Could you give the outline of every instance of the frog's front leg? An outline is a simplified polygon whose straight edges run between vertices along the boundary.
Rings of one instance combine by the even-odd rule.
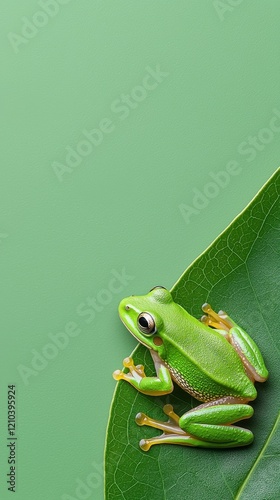
[[[159,444],[177,444],[187,446],[211,448],[225,448],[243,446],[250,444],[253,440],[253,433],[247,429],[231,425],[240,420],[251,417],[253,413],[253,408],[233,397],[228,397],[200,405],[184,414],[181,418],[175,414],[171,405],[164,405],[163,412],[169,416],[168,422],[160,422],[149,417],[142,413],[136,414],[136,423],[139,425],[147,425],[164,431],[162,435],[149,439],[142,439],[139,444],[143,451],[148,451],[152,445]]]
[[[132,358],[125,358],[123,362],[124,367],[129,369],[129,373],[124,373],[123,371],[119,370],[114,371],[113,376],[115,380],[124,380],[128,382],[140,392],[148,395],[157,396],[168,394],[173,391],[173,384],[169,370],[166,367],[161,361],[156,351],[150,350],[151,356],[152,356],[157,376],[155,377],[148,377],[145,375],[144,368],[142,365],[135,366]]]
[[[209,304],[203,304],[202,309],[206,314],[201,319],[204,323],[218,331],[226,338],[237,352],[245,368],[248,377],[253,381],[263,382],[268,378],[268,373],[261,353],[258,347],[251,337],[227,315],[224,311],[220,311],[217,313],[213,310]]]

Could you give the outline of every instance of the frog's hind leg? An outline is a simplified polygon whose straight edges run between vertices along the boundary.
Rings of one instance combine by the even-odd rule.
[[[254,382],[265,382],[268,377],[268,371],[266,367],[261,353],[257,345],[253,340],[242,328],[235,324],[228,333],[229,341],[238,354],[243,364],[248,377]]]
[[[162,411],[169,416],[168,422],[162,422],[152,419],[143,413],[136,415],[136,422],[140,425],[147,425],[162,430],[163,434],[150,439],[142,439],[139,444],[143,451],[148,451],[152,445],[159,444],[177,444],[188,446],[210,448],[227,448],[247,445],[251,443],[253,439],[253,433],[247,429],[231,425],[240,420],[251,417],[253,413],[252,407],[246,404],[235,402],[235,398],[228,398],[229,402],[225,399],[215,401],[200,405],[184,414],[181,418],[175,414],[171,405],[165,405]]]
[[[238,354],[243,364],[248,377],[254,382],[262,382],[266,381],[268,374],[262,355],[257,345],[245,330],[244,330],[233,321],[224,311],[220,311],[217,313],[213,310],[209,304],[203,304],[202,309],[206,314],[201,319],[202,322],[213,328],[224,336],[229,342]]]
[[[249,418],[253,415],[253,409],[249,404],[244,404],[242,400],[234,402],[235,398],[228,397],[223,400],[218,400],[208,404],[200,405],[192,410],[183,415],[180,419],[180,425],[185,431],[189,433],[197,439],[196,446],[217,447],[225,448],[243,446],[250,444],[253,440],[253,435],[251,431],[247,429],[237,426],[231,425],[241,420]]]

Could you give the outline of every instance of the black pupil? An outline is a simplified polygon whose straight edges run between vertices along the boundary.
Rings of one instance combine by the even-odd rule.
[[[144,328],[148,328],[149,324],[148,326],[148,322],[146,318],[145,317],[141,317],[139,320],[140,325]]]

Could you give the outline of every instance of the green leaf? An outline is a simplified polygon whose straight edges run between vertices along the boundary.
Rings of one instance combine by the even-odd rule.
[[[279,193],[280,189],[280,168],[249,205],[195,262],[184,273],[171,290],[174,299],[196,317],[201,317],[201,304],[207,301],[216,309],[223,309],[251,334],[261,350],[270,374],[268,381],[263,384],[257,384],[258,398],[252,404],[256,414],[246,423],[256,436],[253,444],[247,447],[217,450],[168,445],[153,446],[148,453],[141,451],[138,444],[141,437],[151,437],[161,432],[148,427],[138,427],[133,419],[140,410],[155,418],[163,420],[162,406],[169,401],[180,415],[199,403],[177,387],[172,395],[161,397],[149,397],[141,394],[124,381],[118,382],[112,405],[108,427],[105,459],[106,473],[105,500],[134,500],[216,499],[252,499],[267,500],[280,498],[280,492],[278,475],[280,446],[279,415],[279,340],[280,336],[278,308],[279,304],[279,284],[280,270],[279,259],[280,247],[279,243],[280,215]],[[148,350],[140,344],[133,353],[134,360],[145,365],[147,373],[153,373],[153,367]]]

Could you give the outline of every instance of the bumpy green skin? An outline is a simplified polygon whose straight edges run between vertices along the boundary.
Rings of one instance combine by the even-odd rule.
[[[254,410],[246,403],[256,398],[257,392],[252,381],[248,377],[240,357],[232,345],[219,331],[209,327],[193,317],[173,300],[169,291],[163,288],[157,287],[144,296],[132,296],[122,300],[119,306],[120,318],[134,337],[152,351],[157,353],[160,363],[157,367],[157,377],[134,378],[128,381],[138,390],[151,395],[165,394],[171,392],[173,387],[172,379],[185,390],[207,405],[202,405],[182,416],[179,422],[179,427],[193,436],[187,438],[192,443],[186,443],[183,437],[177,436],[174,442],[194,446],[228,447],[249,444],[253,438],[252,432],[238,427],[228,425],[241,419],[250,417]],[[263,382],[268,375],[262,356],[258,348],[246,332],[234,324],[233,332],[228,335],[234,335],[241,344],[243,358],[249,362]],[[155,321],[156,331],[153,335],[149,336],[141,332],[137,323],[137,316],[144,311],[151,314]],[[169,442],[170,435],[164,441]]]

